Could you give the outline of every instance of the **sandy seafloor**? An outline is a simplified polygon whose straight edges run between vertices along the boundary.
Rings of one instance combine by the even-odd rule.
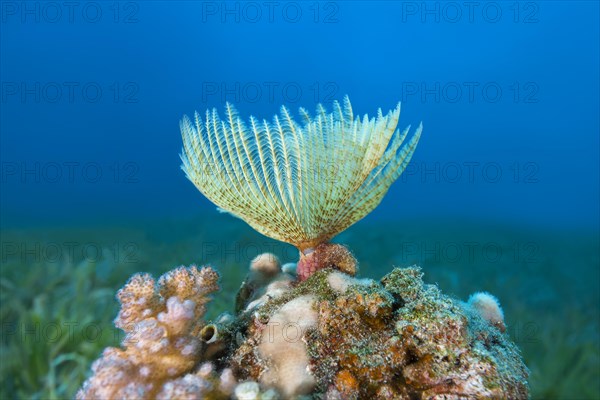
[[[262,251],[274,252],[285,262],[296,261],[298,252],[291,246],[276,242],[258,234],[241,221],[226,215],[212,213],[184,220],[121,223],[117,226],[95,224],[82,227],[30,227],[26,229],[3,229],[2,234],[2,338],[0,398],[70,398],[89,372],[90,364],[106,345],[118,343],[119,334],[111,325],[119,306],[113,296],[133,272],[149,272],[157,276],[179,265],[212,264],[220,271],[222,291],[210,306],[208,318],[233,308],[233,299],[251,259]],[[600,399],[600,282],[599,237],[597,231],[564,231],[479,222],[416,221],[359,222],[333,240],[348,245],[360,262],[360,277],[380,278],[396,266],[421,265],[426,283],[436,283],[443,292],[464,300],[475,291],[488,291],[498,297],[504,309],[508,332],[521,349],[530,371],[531,396],[535,399]]]

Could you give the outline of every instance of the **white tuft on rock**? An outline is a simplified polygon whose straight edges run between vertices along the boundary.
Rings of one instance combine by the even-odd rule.
[[[467,304],[483,318],[491,324],[498,327],[501,331],[505,331],[504,314],[499,302],[496,297],[487,292],[478,292],[471,295],[468,300]]]
[[[373,283],[374,281],[370,279],[357,279],[347,274],[337,271],[333,271],[327,276],[327,280],[330,287],[335,291],[339,293],[344,293],[352,285],[356,285],[367,286]]]
[[[253,381],[249,381],[240,384],[236,386],[234,393],[235,398],[239,400],[257,400],[260,393],[260,388],[258,383]]]

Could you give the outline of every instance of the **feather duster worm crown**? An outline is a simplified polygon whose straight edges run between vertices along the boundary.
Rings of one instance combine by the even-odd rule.
[[[413,154],[422,130],[422,123],[408,142],[404,143],[410,126],[402,131],[396,129],[400,113],[400,104],[384,117],[380,108],[376,118],[354,116],[349,99],[345,97],[342,105],[336,101],[330,114],[319,103],[315,116],[300,108],[301,122],[296,122],[286,107],[282,106],[280,116],[276,115],[271,123],[250,117],[248,125],[241,119],[232,105],[227,102],[225,118],[221,119],[215,109],[206,112],[205,120],[196,112],[193,122],[186,115],[180,123],[184,146],[181,157],[186,175],[205,196],[222,209],[242,219],[259,232],[272,238],[292,244],[302,250],[314,247],[330,239],[364,217],[378,205],[393,182],[401,175]]]

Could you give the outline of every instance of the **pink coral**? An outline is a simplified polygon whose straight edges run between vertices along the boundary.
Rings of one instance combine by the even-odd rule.
[[[210,294],[218,289],[218,275],[212,268],[191,266],[178,268],[162,276],[157,285],[150,274],[135,274],[118,293],[117,297],[122,305],[114,324],[125,331],[126,335],[122,342],[123,349],[106,348],[101,358],[92,365],[93,376],[86,381],[77,395],[77,399],[123,399],[167,398],[173,396],[180,398],[196,398],[214,386],[209,378],[191,374],[201,358],[203,344],[198,335],[203,325],[202,318]]]

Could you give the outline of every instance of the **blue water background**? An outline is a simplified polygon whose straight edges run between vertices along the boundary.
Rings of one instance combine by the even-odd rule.
[[[409,169],[368,219],[445,218],[498,221],[559,229],[599,229],[599,31],[597,2],[484,2],[471,13],[461,2],[456,10],[442,2],[315,2],[277,3],[272,10],[260,3],[183,2],[150,1],[144,2],[76,2],[73,12],[59,2],[59,14],[42,2],[2,2],[1,61],[2,98],[0,151],[2,166],[1,227],[130,221],[165,218],[184,219],[214,208],[186,179],[180,168],[181,141],[178,124],[182,115],[215,107],[222,111],[226,100],[235,103],[241,115],[270,119],[282,104],[313,110],[317,102],[329,103],[348,94],[357,114],[385,112],[402,99],[401,127],[423,121],[424,133]]]

